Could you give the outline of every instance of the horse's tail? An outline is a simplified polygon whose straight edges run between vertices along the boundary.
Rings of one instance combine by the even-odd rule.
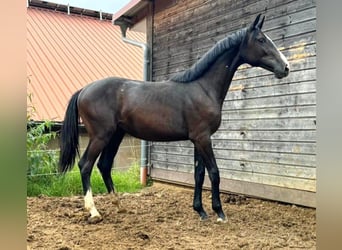
[[[59,166],[59,170],[63,173],[69,170],[71,170],[75,162],[76,153],[79,156],[79,143],[78,139],[79,133],[78,124],[79,120],[78,113],[77,100],[81,90],[74,93],[69,102],[66,112],[63,124],[62,125],[60,136],[60,151]]]

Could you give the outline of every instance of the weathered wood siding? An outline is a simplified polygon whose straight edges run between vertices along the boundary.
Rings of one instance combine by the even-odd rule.
[[[179,0],[161,10],[160,1],[156,1],[153,22],[153,47],[152,76],[154,81],[167,79],[173,74],[188,68],[219,40],[231,32],[241,28],[252,22],[257,14],[261,12],[267,16],[263,29],[289,60],[291,72],[287,78],[280,80],[276,79],[273,74],[263,69],[251,68],[247,65],[242,65],[236,73],[223,106],[221,127],[212,137],[214,150],[223,182],[231,180],[233,184],[228,186],[228,191],[243,192],[253,195],[312,206],[315,206],[314,195],[316,188],[316,42],[316,0],[261,0],[257,1],[235,0],[204,1],[200,0]],[[167,143],[153,143],[151,150],[152,174],[155,178],[169,178],[173,181],[193,182],[190,177],[182,178],[189,173],[193,173],[193,144],[187,141]],[[257,186],[262,185],[262,191],[255,192]]]

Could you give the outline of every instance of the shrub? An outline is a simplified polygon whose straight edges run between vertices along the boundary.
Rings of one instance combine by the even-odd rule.
[[[27,149],[28,175],[34,175],[52,173],[57,173],[57,166],[58,158],[56,150],[48,150],[48,143],[56,137],[56,133],[51,131],[51,121],[45,121],[39,124],[35,124],[32,122],[28,122],[27,135],[27,141],[26,139]]]
[[[48,143],[56,137],[56,133],[51,131],[52,121],[45,121],[38,123],[34,122],[32,118],[36,111],[36,110],[32,103],[32,94],[28,94],[27,119],[27,136],[26,140],[27,158],[27,195],[38,195],[41,191],[42,182],[46,184],[43,186],[50,185],[53,180],[54,176],[51,174],[55,174],[57,171],[58,155],[56,151],[48,149]]]

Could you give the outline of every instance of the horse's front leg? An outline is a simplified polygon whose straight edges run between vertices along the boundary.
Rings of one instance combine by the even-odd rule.
[[[204,220],[208,218],[207,214],[203,208],[202,201],[202,188],[205,176],[205,168],[204,163],[202,158],[198,152],[195,147],[194,157],[195,171],[194,170],[195,184],[194,196],[193,205],[193,209],[199,213],[201,221],[202,220]]]
[[[210,136],[206,136],[197,141],[195,141],[195,146],[204,162],[206,168],[207,168],[209,176],[211,182],[212,194],[212,208],[216,213],[218,215],[218,219],[217,220],[221,222],[226,222],[226,217],[222,209],[222,207],[220,199],[220,193],[219,189],[220,179],[219,172],[212,147]]]

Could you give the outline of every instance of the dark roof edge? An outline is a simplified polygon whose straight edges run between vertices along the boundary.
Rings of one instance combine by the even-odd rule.
[[[66,13],[69,15],[76,15],[90,17],[98,19],[103,20],[111,21],[113,15],[109,13],[103,12],[100,9],[99,11],[93,10],[67,5],[50,2],[38,0],[27,0],[27,7],[30,7],[44,9],[53,11],[58,12]]]

